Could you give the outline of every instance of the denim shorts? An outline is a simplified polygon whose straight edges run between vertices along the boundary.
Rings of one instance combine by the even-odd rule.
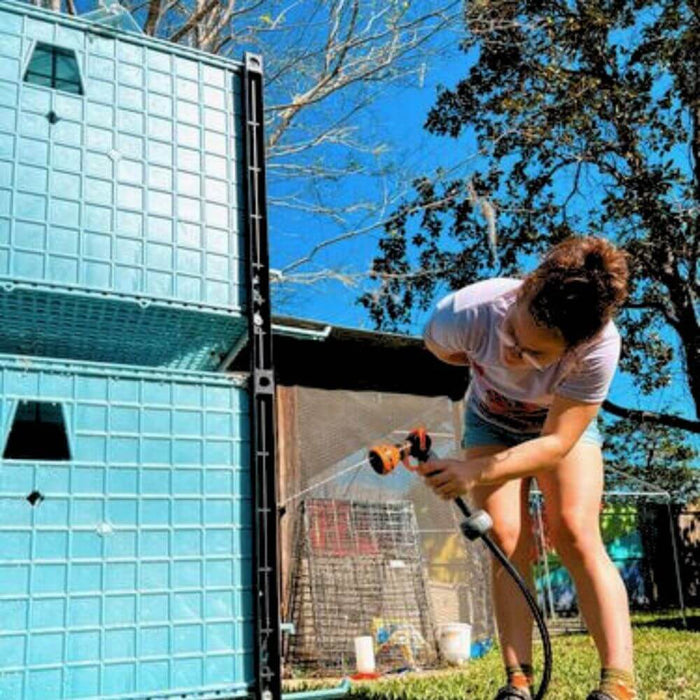
[[[501,445],[507,447],[512,447],[538,437],[538,434],[526,434],[513,432],[482,419],[469,405],[465,413],[464,430],[462,441],[462,448],[490,445]],[[601,447],[603,442],[598,426],[597,418],[594,418],[579,439],[579,444],[592,444]]]

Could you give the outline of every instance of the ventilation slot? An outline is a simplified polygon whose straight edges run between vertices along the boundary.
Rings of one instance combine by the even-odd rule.
[[[39,42],[35,47],[27,68],[24,79],[25,82],[79,95],[83,94],[81,79],[75,52],[71,50]]]
[[[65,461],[70,459],[70,452],[63,412],[60,404],[41,402],[21,402],[18,406],[3,455],[3,459],[28,460]]]

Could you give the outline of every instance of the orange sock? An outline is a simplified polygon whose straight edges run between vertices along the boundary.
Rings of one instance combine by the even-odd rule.
[[[633,673],[620,669],[612,668],[608,667],[601,670],[601,678],[599,690],[607,694],[614,700],[636,700],[637,696],[636,689],[636,685]]]
[[[510,686],[531,692],[531,688],[533,683],[533,670],[531,664],[517,664],[519,665],[507,666],[506,669],[507,681]]]

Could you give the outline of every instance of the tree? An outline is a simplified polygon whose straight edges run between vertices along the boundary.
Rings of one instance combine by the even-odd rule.
[[[696,455],[695,450],[684,441],[683,431],[644,421],[610,418],[606,416],[604,422],[606,464],[615,469],[606,475],[606,488],[627,490],[654,491],[650,486],[655,486],[668,492],[673,502],[683,504],[696,500],[700,495],[700,474],[692,468],[692,461]]]
[[[671,383],[675,366],[681,365],[680,385],[689,392],[696,414],[691,417],[605,405],[619,416],[700,433],[700,347],[698,320],[698,255],[700,244],[700,51],[700,6],[696,0],[529,0],[473,0],[466,5],[466,34],[462,46],[471,62],[466,76],[454,89],[442,88],[424,126],[432,133],[456,139],[473,136],[481,156],[478,169],[459,179],[427,174],[415,181],[415,196],[399,206],[385,228],[373,266],[377,287],[360,298],[378,327],[397,329],[409,321],[411,308],[428,309],[442,284],[453,289],[494,273],[514,275],[536,254],[574,233],[591,233],[608,237],[630,251],[632,266],[631,296],[620,320],[625,341],[621,366],[646,396]],[[491,220],[490,231],[485,231],[484,219]],[[497,233],[497,258],[492,254]]]

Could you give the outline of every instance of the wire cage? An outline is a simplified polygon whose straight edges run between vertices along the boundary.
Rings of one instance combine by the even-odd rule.
[[[495,636],[490,596],[490,558],[480,544],[466,545],[459,529],[459,512],[433,495],[417,476],[400,467],[387,477],[380,477],[367,465],[367,449],[374,444],[400,442],[409,430],[422,423],[432,435],[434,449],[442,455],[456,454],[460,425],[454,422],[461,408],[444,397],[429,398],[401,394],[279,387],[280,504],[283,512],[281,534],[284,618],[294,623],[295,633],[287,638],[285,654],[286,672],[330,673],[355,670],[353,637],[373,636],[378,667],[387,671],[414,666],[431,667],[441,663],[435,641],[441,623],[470,623],[474,648],[487,648]]]
[[[291,606],[291,619],[299,625],[299,633],[292,637],[290,653],[298,662],[305,658],[326,669],[347,671],[354,666],[354,637],[370,635],[375,639],[378,666],[384,670],[421,667],[433,663],[437,653],[432,615],[414,511],[411,502],[373,503],[328,499],[308,499],[302,503],[301,531],[294,563],[295,570]],[[304,614],[311,618],[305,623]]]

